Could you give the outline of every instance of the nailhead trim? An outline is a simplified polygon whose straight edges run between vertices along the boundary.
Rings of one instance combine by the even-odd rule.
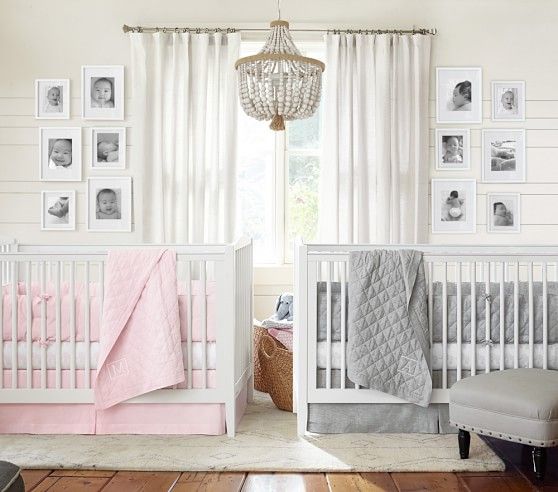
[[[558,441],[554,440],[550,442],[540,442],[540,444],[537,444],[531,440],[526,440],[522,438],[518,438],[514,437],[508,435],[498,434],[499,437],[503,439],[507,439],[514,442],[518,442],[522,443],[524,441],[530,444],[536,445],[538,447],[550,447],[558,445]],[[491,436],[494,434],[490,431],[485,431],[481,429],[475,430],[475,428],[467,426],[463,424],[459,424],[455,423],[450,420],[449,423],[451,425],[464,430],[481,434],[487,434]]]

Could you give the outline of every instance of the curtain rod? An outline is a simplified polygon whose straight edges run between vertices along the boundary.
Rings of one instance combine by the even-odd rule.
[[[187,33],[185,32],[206,33],[222,32],[226,33],[243,32],[268,32],[270,29],[258,28],[238,28],[230,27],[220,28],[198,27],[156,27],[134,26],[123,25],[123,32],[144,33],[166,32]],[[332,28],[330,29],[290,29],[291,32],[304,32],[327,33],[338,34],[342,33],[351,34],[410,34],[433,35],[437,35],[437,28],[391,29],[338,29]]]

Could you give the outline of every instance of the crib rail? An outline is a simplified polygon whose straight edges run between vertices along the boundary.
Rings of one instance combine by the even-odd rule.
[[[18,252],[7,251],[0,246],[0,263],[2,267],[3,290],[0,301],[0,403],[92,403],[95,372],[93,365],[96,348],[92,340],[93,330],[98,329],[102,314],[107,247],[94,246],[65,247],[18,245]],[[132,399],[129,403],[225,403],[231,408],[243,382],[251,379],[252,261],[252,242],[243,240],[234,245],[203,245],[169,246],[177,252],[177,273],[179,284],[184,286],[184,308],[188,319],[186,340],[183,344],[185,354],[185,382],[177,387],[157,391]],[[214,317],[215,343],[210,338],[208,302],[210,291],[214,292]],[[209,352],[215,350],[215,368],[208,367]],[[201,367],[194,367],[194,344],[201,363]],[[197,338],[193,330],[195,314],[200,321]],[[227,425],[234,433],[234,419]],[[32,315],[38,313],[38,320]]]
[[[521,367],[535,367],[558,369],[558,352],[549,349],[549,299],[558,299],[558,283],[558,247],[454,247],[429,245],[411,247],[423,251],[428,295],[428,313],[431,350],[430,365],[434,383],[432,402],[447,403],[449,387],[455,381],[484,372]],[[405,248],[410,246],[352,245],[307,245],[299,244],[295,256],[295,298],[299,298],[295,332],[297,333],[295,378],[299,380],[297,391],[299,432],[305,432],[307,403],[406,403],[394,397],[354,385],[346,380],[346,295],[350,251]],[[318,340],[318,283],[326,288],[320,298],[323,306],[325,294],[325,338]],[[340,318],[335,321],[340,328],[340,340],[333,340],[333,307],[335,302],[331,294],[334,287],[340,290]],[[478,319],[477,309],[485,309],[482,321]],[[485,324],[483,333],[479,333],[479,323]],[[469,302],[480,295],[484,296],[480,301]],[[494,321],[500,326],[497,330],[492,329]],[[553,297],[549,297],[549,286],[552,286]]]

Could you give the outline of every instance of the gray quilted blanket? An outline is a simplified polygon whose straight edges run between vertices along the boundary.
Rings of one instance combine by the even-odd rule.
[[[349,268],[349,307],[347,373],[351,381],[364,387],[384,392],[421,406],[429,406],[432,388],[432,382],[427,360],[429,360],[428,327],[426,303],[426,285],[421,253],[413,250],[387,251],[383,249],[366,252],[351,252]]]

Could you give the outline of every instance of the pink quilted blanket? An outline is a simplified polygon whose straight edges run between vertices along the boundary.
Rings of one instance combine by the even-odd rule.
[[[175,253],[168,250],[135,250],[131,251],[110,251],[108,257],[105,284],[105,296],[101,328],[99,363],[95,388],[95,404],[98,409],[105,409],[131,398],[151,391],[180,383],[184,380],[184,369],[181,348],[181,340],[177,292],[176,263]]]

